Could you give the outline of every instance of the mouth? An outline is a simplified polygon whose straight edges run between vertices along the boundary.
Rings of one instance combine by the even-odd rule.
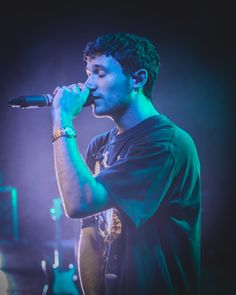
[[[102,98],[103,97],[98,97],[98,96],[94,98],[93,105],[95,108],[101,106]]]
[[[98,95],[93,95],[94,100],[99,99],[102,97]]]
[[[93,96],[93,102],[95,102],[102,99],[102,97],[100,96]]]

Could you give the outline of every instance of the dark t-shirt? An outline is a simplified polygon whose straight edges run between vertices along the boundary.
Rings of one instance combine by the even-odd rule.
[[[96,180],[102,184],[107,190],[113,206],[118,210],[122,224],[122,236],[117,247],[119,271],[115,289],[116,293],[124,295],[129,294],[198,294],[199,288],[200,240],[200,166],[195,144],[190,136],[165,116],[160,114],[145,120],[121,134],[117,134],[117,129],[115,128],[94,138],[88,148],[86,161],[90,169],[96,176]],[[90,222],[92,218],[84,219],[82,226]]]

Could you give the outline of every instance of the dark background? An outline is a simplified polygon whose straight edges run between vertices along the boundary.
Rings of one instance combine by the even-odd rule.
[[[1,47],[0,130],[1,137],[0,156],[0,185],[16,187],[18,193],[19,241],[11,250],[4,246],[6,258],[6,269],[14,269],[19,271],[35,269],[40,272],[40,262],[42,258],[51,259],[53,255],[54,223],[49,212],[54,198],[59,196],[54,170],[51,136],[52,130],[50,108],[23,110],[10,108],[7,99],[21,95],[32,94],[51,93],[56,86],[85,81],[85,64],[82,58],[82,52],[87,42],[94,39],[99,34],[116,31],[136,33],[149,38],[157,46],[161,59],[161,68],[158,81],[154,92],[154,103],[159,111],[167,115],[192,135],[198,149],[202,170],[202,277],[204,294],[220,294],[232,291],[235,271],[234,264],[235,235],[234,220],[235,191],[234,186],[234,151],[235,147],[233,82],[235,77],[233,71],[235,50],[233,46],[235,38],[233,8],[225,4],[207,1],[203,2],[183,1],[179,2],[152,3],[148,1],[128,3],[102,1],[92,2],[66,1],[62,3],[49,4],[42,2],[38,3],[8,2],[1,10]],[[90,107],[84,109],[75,122],[78,135],[78,143],[81,153],[85,155],[86,147],[93,136],[112,127],[113,123],[107,119],[94,119]],[[63,215],[62,220],[62,235],[64,251],[67,260],[73,260],[80,229],[79,220],[70,220]],[[37,288],[34,282],[35,294]]]

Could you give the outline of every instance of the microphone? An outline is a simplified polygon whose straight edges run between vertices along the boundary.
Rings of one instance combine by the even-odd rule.
[[[9,99],[8,102],[12,107],[21,108],[28,108],[49,107],[51,106],[53,101],[53,97],[49,94],[45,94],[41,95],[31,95],[21,96],[14,98]],[[85,107],[92,105],[94,101],[94,97],[90,93],[88,97],[86,101],[86,103],[82,106]]]

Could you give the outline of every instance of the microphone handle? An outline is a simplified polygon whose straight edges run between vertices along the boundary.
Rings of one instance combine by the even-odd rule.
[[[46,107],[51,106],[53,101],[53,97],[49,94],[43,94],[45,95],[24,96],[22,97],[26,107],[30,105],[32,107]],[[41,98],[43,97],[44,99]]]
[[[49,94],[46,94],[42,95],[26,95],[15,98],[12,98],[8,100],[8,102],[12,107],[21,108],[33,108],[44,107],[48,107],[52,105],[53,97]]]
[[[49,107],[51,106],[53,101],[53,97],[49,94],[45,94],[43,95],[30,95],[22,96],[15,98],[10,99],[8,102],[12,107],[23,108],[32,108],[45,107]],[[90,93],[89,95],[84,106],[85,107],[90,106],[92,105],[94,101],[94,97]]]

